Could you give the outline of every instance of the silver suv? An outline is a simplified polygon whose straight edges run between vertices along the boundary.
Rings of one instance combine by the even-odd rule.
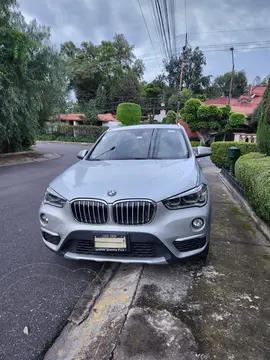
[[[199,147],[195,155],[184,128],[177,125],[141,125],[135,126],[112,128],[102,135],[91,150],[83,150],[78,155],[80,161],[52,181],[47,190],[39,212],[43,241],[47,247],[68,259],[121,262],[125,263],[134,262],[154,264],[162,264],[189,257],[206,258],[209,249],[210,216],[211,210],[209,187],[196,158],[210,155],[209,149]]]

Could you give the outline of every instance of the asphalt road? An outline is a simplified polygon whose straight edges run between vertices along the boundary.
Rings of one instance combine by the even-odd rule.
[[[76,162],[76,153],[86,147],[79,145],[39,144],[37,147],[39,151],[61,153],[62,157],[57,159],[38,163],[32,163],[0,168],[0,299],[0,359],[13,359],[28,360],[42,358],[42,354],[61,330],[78,299],[102,266],[98,263],[80,262],[72,262],[59,257],[50,251],[42,244],[38,218],[38,210],[45,191],[50,181],[67,168]],[[30,334],[26,335],[23,331],[26,326]]]

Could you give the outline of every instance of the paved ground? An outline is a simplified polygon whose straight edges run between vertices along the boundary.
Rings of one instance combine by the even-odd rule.
[[[269,338],[270,334],[270,244],[255,228],[249,218],[234,201],[222,183],[217,172],[210,166],[204,170],[212,186],[213,208],[213,221],[210,256],[206,264],[195,263],[177,264],[162,267],[137,265],[122,265],[97,301],[88,318],[79,326],[68,325],[55,344],[46,355],[45,360],[124,360],[128,359],[137,360],[270,360]]]
[[[96,277],[101,265],[93,263],[78,263],[65,260],[48,251],[43,245],[41,241],[38,218],[38,209],[47,186],[51,180],[65,169],[77,161],[75,154],[86,146],[72,145],[38,144],[38,151],[63,154],[61,158],[40,163],[32,163],[0,168],[0,242],[1,246],[0,261],[0,359],[13,359],[25,360],[38,359],[43,350],[48,346],[66,321],[76,302],[92,279]],[[26,325],[29,329],[29,335],[24,335],[23,330]]]

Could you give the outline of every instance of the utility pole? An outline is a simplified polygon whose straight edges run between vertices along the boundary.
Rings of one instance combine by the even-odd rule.
[[[179,92],[181,95],[182,87],[183,77],[184,65],[185,57],[184,55],[185,47],[184,45],[181,57],[181,63],[180,78],[179,88]]]
[[[180,74],[179,91],[179,95],[181,95],[182,89],[183,77],[185,61],[185,52],[187,45],[187,34],[186,32],[185,45],[183,47],[181,58],[181,63]],[[177,117],[177,122],[179,118],[179,102],[178,100]]]
[[[231,47],[230,50],[232,54],[232,71],[231,76],[230,87],[229,94],[228,103],[229,105],[232,97],[233,78],[234,78],[235,63],[234,60],[234,47]]]

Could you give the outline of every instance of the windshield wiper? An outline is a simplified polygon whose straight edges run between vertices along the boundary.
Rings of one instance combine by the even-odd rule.
[[[100,161],[99,157],[100,157],[114,150],[115,150],[116,147],[114,145],[112,148],[100,154],[94,158],[90,159],[92,158],[88,159],[91,161]]]
[[[126,158],[122,158],[114,159],[115,160],[147,160],[150,158],[142,157],[129,157],[131,158],[124,157]]]

